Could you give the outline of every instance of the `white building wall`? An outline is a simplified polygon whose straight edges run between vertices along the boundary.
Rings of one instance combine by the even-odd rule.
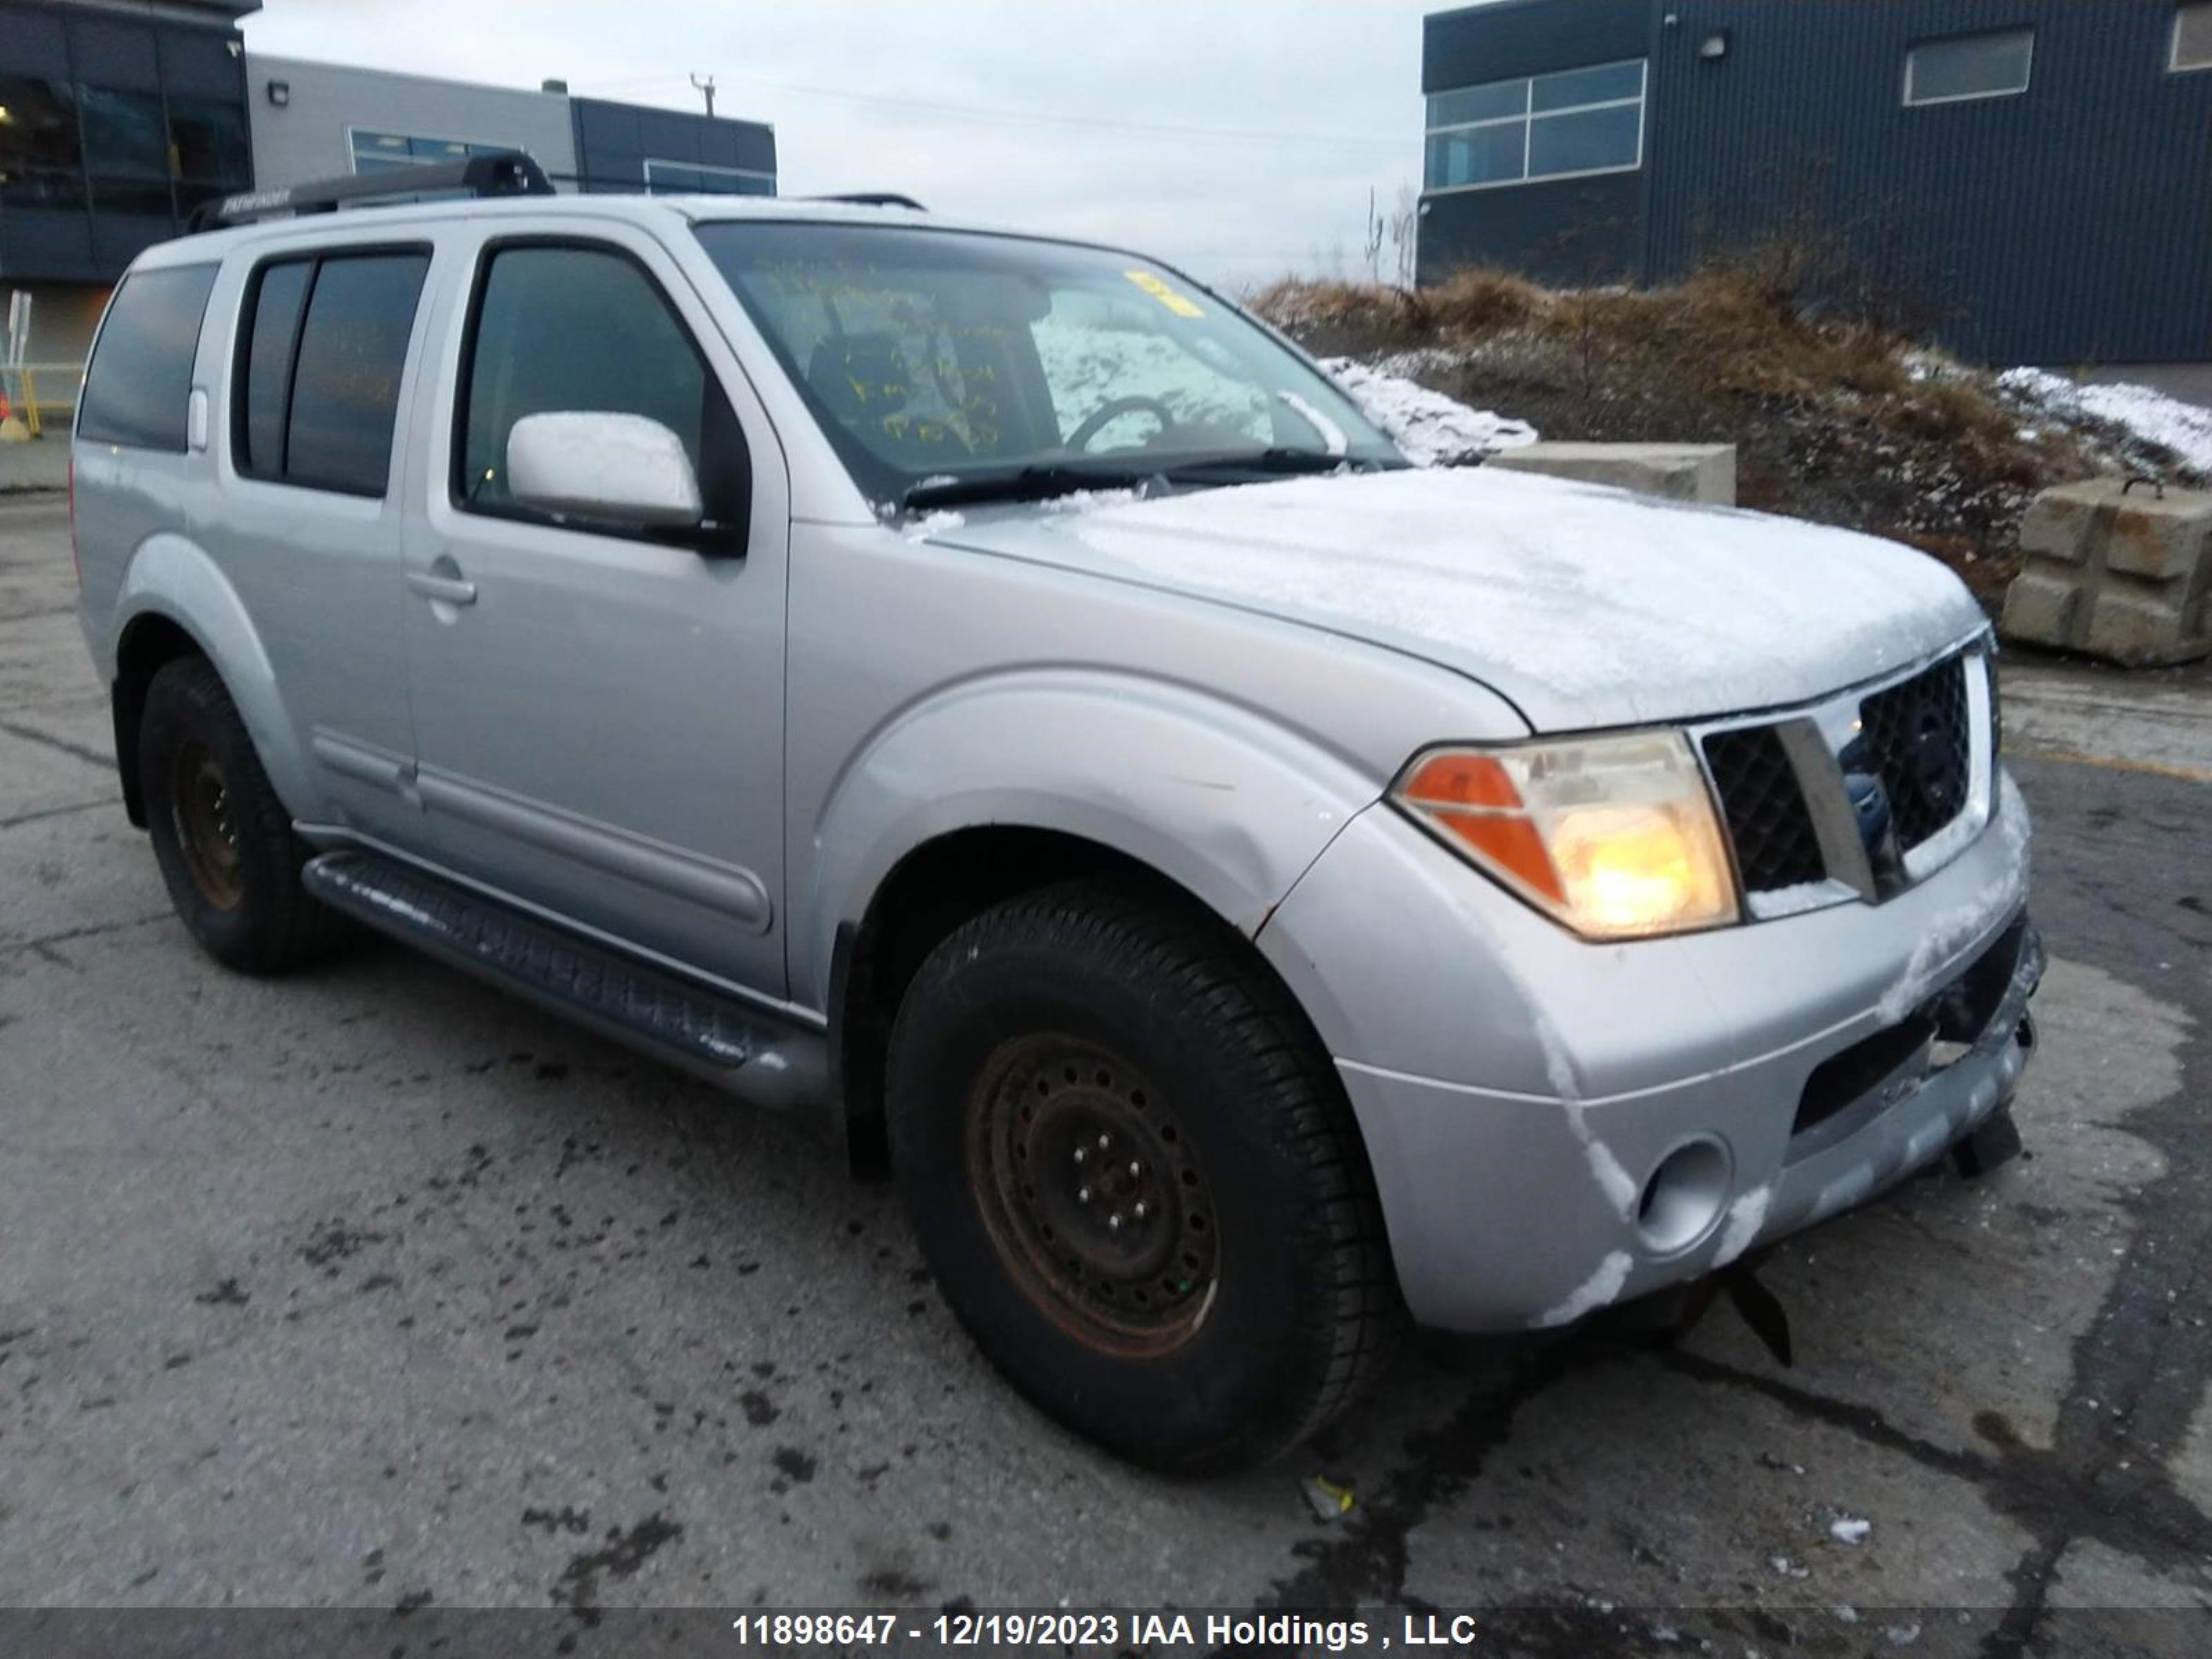
[[[246,68],[256,188],[270,189],[353,173],[352,129],[520,149],[530,154],[549,174],[573,174],[577,171],[571,111],[566,96],[258,54],[248,51]],[[288,101],[273,104],[268,90],[272,81],[288,88]]]

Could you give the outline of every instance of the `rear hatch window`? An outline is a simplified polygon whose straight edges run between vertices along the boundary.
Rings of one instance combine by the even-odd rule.
[[[191,370],[201,322],[217,268],[212,264],[136,272],[126,277],[112,302],[100,332],[82,393],[76,434],[86,441],[181,453],[185,450]]]

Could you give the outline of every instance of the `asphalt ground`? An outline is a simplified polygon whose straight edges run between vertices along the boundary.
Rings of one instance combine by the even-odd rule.
[[[622,1607],[1123,1605],[1481,1608],[1481,1652],[1584,1653],[1594,1626],[1638,1652],[2201,1652],[2212,1648],[2212,1414],[2205,1407],[2212,1218],[2212,700],[2202,679],[2021,669],[2008,681],[2014,766],[2036,818],[2037,914],[2053,957],[2017,1116],[2032,1155],[1976,1183],[1942,1170],[1784,1247],[1759,1270],[1793,1323],[1796,1364],[1784,1369],[1724,1303],[1671,1348],[1607,1323],[1545,1344],[1434,1344],[1408,1359],[1355,1418],[1290,1465],[1204,1484],[1165,1482],[1112,1462],[1039,1418],[1000,1383],[952,1325],[889,1190],[850,1184],[823,1136],[754,1111],[401,950],[369,942],[331,967],[279,982],[231,976],[194,951],[118,799],[105,699],[77,638],[64,506],[52,497],[0,501],[0,1607],[344,1607],[416,1643],[447,1608],[546,1609],[517,1647],[622,1627]],[[1350,1510],[1323,1521],[1301,1487],[1318,1474],[1352,1491]]]

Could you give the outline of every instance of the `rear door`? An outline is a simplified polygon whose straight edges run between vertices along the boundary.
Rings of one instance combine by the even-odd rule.
[[[413,746],[404,648],[399,501],[395,482],[395,417],[420,366],[419,312],[433,257],[428,242],[365,240],[356,245],[292,247],[241,265],[242,285],[228,294],[234,322],[224,401],[209,441],[217,453],[216,489],[186,495],[193,537],[220,550],[224,570],[251,617],[301,750],[310,757],[321,800],[301,809],[406,847],[422,842],[422,818],[407,790]]]
[[[789,495],[781,454],[763,412],[699,296],[649,233],[626,224],[562,218],[501,218],[441,298],[440,381],[419,410],[424,477],[406,528],[409,639],[422,799],[445,862],[459,872],[629,944],[779,997],[785,988],[781,911],[784,617]],[[523,508],[507,491],[506,438],[522,416],[559,410],[626,412],[661,421],[685,443],[718,532],[689,538],[565,523]]]

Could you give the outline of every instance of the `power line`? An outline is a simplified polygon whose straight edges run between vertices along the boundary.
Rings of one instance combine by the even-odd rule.
[[[1279,144],[1298,143],[1348,148],[1401,148],[1409,141],[1401,137],[1366,137],[1291,131],[1232,128],[1052,114],[844,90],[738,76],[748,85],[772,90],[983,121],[1085,130],[1146,133],[1187,139]],[[678,77],[666,76],[596,83],[605,92],[671,83]]]

